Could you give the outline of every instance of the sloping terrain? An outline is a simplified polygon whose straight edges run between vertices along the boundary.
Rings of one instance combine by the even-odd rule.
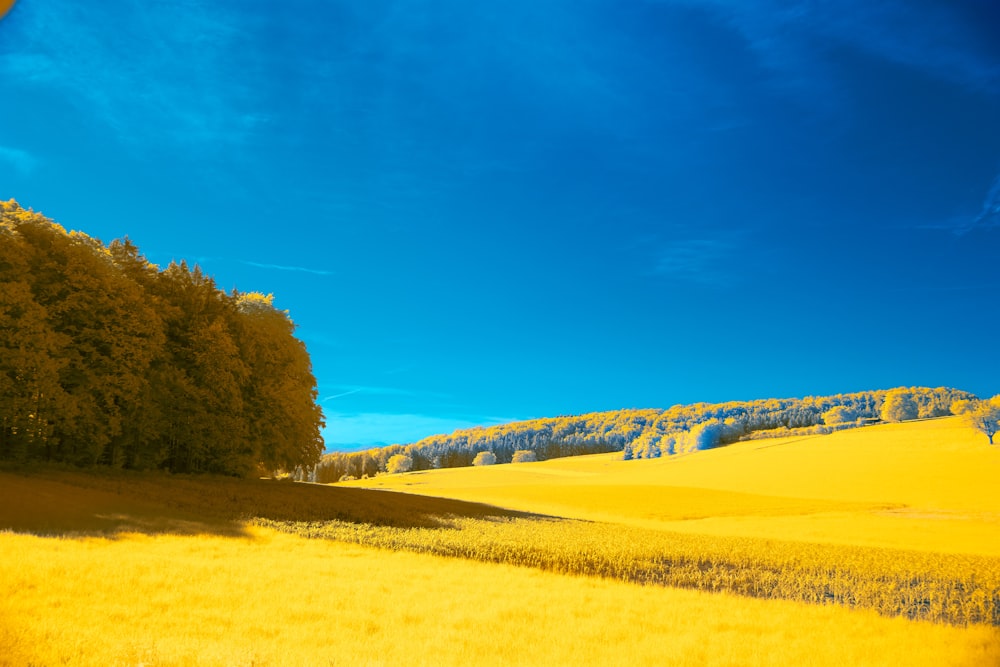
[[[866,427],[806,438],[747,441],[708,451],[658,459],[622,461],[619,454],[607,454],[516,464],[407,473],[348,482],[348,486],[392,490],[494,504],[511,509],[705,534],[764,537],[996,556],[1000,554],[1000,450],[955,417]]]
[[[0,472],[0,584],[7,593],[0,601],[0,665],[307,665],[630,664],[725,665],[1000,665],[998,623],[997,495],[993,489],[1000,453],[955,420],[946,419],[870,428],[803,440],[751,442],[670,459],[623,461],[604,455],[532,463],[385,476],[361,481],[380,490],[213,477],[56,470]]]

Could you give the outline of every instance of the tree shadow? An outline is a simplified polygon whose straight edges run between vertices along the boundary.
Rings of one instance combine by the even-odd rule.
[[[334,521],[403,528],[444,528],[453,518],[494,519],[538,516],[477,503],[396,492],[269,480],[246,480],[213,476],[192,476],[116,471],[50,471],[0,472],[0,529],[57,537],[111,536],[131,532],[154,534],[210,534],[237,537],[250,536],[245,523],[254,517],[274,521],[315,522]]]

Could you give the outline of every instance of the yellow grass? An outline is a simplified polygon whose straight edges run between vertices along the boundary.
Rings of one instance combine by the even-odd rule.
[[[7,533],[0,535],[4,566],[0,571],[0,640],[2,665],[557,665],[987,665],[1000,663],[997,630],[983,627],[961,628],[880,617],[871,613],[777,601],[765,601],[553,574],[522,568],[371,549],[322,540],[307,540],[262,529],[249,529],[245,537],[121,534],[115,539],[97,538],[57,539]]]
[[[623,581],[735,593],[758,598],[793,600],[874,609],[884,614],[957,624],[984,623],[1000,624],[1000,559],[973,556],[949,557],[921,552],[742,538],[701,536],[642,529],[603,523],[529,519],[454,519],[444,526],[435,528],[382,527],[341,522],[293,522],[256,519],[254,523],[299,535],[380,547],[533,567],[563,573],[610,578]]]
[[[864,609],[639,585],[627,581],[691,581],[689,585],[844,604],[870,604],[894,614],[940,609],[956,620],[994,611],[1000,576],[998,534],[1000,452],[952,419],[862,429],[801,440],[758,441],[672,459],[624,462],[605,455],[536,463],[389,476],[360,482],[430,495],[391,494],[362,489],[223,479],[56,472],[0,476],[0,665],[423,665],[476,664],[629,665],[1000,665],[1000,629],[979,625],[963,627],[886,617]],[[609,522],[541,521],[461,500],[496,502],[506,507]],[[909,549],[888,552],[863,545]]]
[[[709,451],[664,459],[624,461],[616,453],[522,464],[411,473],[350,482],[350,486],[387,489],[496,504],[507,508],[701,534],[775,538],[955,553],[1000,556],[1000,447],[989,447],[985,438],[954,418],[874,426],[822,436],[744,442]]]

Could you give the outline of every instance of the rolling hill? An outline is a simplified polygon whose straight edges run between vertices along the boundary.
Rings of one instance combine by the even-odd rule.
[[[996,492],[1000,471],[1000,447],[989,447],[985,438],[954,417],[864,427],[823,435],[740,442],[725,447],[668,458],[623,461],[618,453],[557,459],[540,462],[414,472],[346,482],[347,486],[400,491],[488,503],[508,508],[590,520],[609,521],[684,532],[793,539],[1000,556],[1000,493]]]

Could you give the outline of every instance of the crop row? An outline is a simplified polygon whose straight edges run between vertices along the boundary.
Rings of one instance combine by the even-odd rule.
[[[1000,626],[1000,559],[863,547],[790,542],[773,540],[689,535],[599,523],[533,518],[453,518],[440,527],[394,527],[339,521],[282,521],[257,518],[253,523],[311,538],[323,538],[393,550],[402,550],[538,568],[561,573],[609,578],[637,583],[733,593],[757,598],[786,599],[873,609],[885,615],[962,625],[986,623]]]

